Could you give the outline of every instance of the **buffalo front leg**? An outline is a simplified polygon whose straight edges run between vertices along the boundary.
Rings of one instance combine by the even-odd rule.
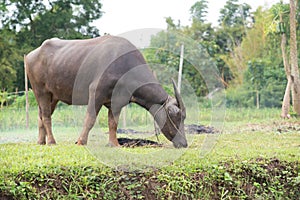
[[[120,112],[118,112],[114,114],[113,113],[111,109],[112,108],[109,108],[108,113],[108,118],[109,134],[109,145],[115,147],[120,146],[119,142],[118,142],[116,134],[118,123]]]
[[[88,140],[88,136],[89,132],[94,125],[99,111],[100,111],[101,107],[100,105],[98,108],[95,108],[94,104],[88,104],[87,112],[85,118],[83,130],[82,130],[80,135],[76,143],[76,144],[81,145],[86,145]]]

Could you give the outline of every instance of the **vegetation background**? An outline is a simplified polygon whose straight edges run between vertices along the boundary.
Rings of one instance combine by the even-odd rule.
[[[255,12],[250,12],[251,7],[245,3],[240,4],[238,0],[228,0],[219,13],[218,25],[214,27],[205,18],[207,11],[207,0],[200,0],[191,7],[190,14],[193,23],[189,26],[182,26],[169,17],[166,21],[169,30],[175,30],[192,39],[205,49],[219,70],[221,79],[227,90],[227,106],[234,107],[281,107],[287,80],[281,50],[281,36],[284,32],[289,39],[289,4],[278,3],[269,8],[258,7]],[[38,47],[46,39],[56,37],[66,39],[81,39],[99,36],[99,31],[96,27],[91,25],[94,20],[99,19],[102,15],[100,1],[73,0],[63,1],[59,0],[46,2],[42,1],[23,1],[5,0],[0,3],[0,13],[1,17],[0,28],[0,87],[2,102],[10,103],[8,97],[5,93],[9,93],[17,91],[24,91],[24,74],[23,55]],[[166,51],[168,45],[165,40],[166,32],[162,32],[152,39],[152,44],[160,48],[153,51],[149,50],[144,52],[147,62],[163,64],[168,68],[177,69],[179,64],[179,56]],[[184,76],[193,86],[196,93],[199,97],[205,97],[209,91],[200,74],[196,72],[189,62],[184,62]],[[290,43],[287,39],[285,48],[289,51]],[[297,14],[295,19],[298,23],[300,18]],[[173,42],[178,40],[181,38],[173,38]],[[282,15],[282,23],[278,16]],[[181,43],[177,43],[178,51]],[[297,27],[297,35],[300,34]]]

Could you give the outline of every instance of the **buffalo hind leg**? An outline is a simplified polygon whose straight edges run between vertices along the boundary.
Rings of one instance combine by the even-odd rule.
[[[112,108],[109,108],[108,111],[108,118],[109,134],[109,145],[115,147],[120,146],[119,142],[118,142],[116,134],[118,123],[120,112],[114,113],[114,115],[111,109]]]
[[[38,144],[43,145],[47,144],[46,143],[46,130],[43,123],[42,116],[42,112],[40,106],[39,108],[39,114],[38,125],[39,131],[38,140]],[[56,100],[52,100],[51,105],[51,115],[52,115],[54,111],[58,101]]]
[[[47,144],[46,143],[46,132],[45,128],[43,124],[41,110],[39,106],[39,111],[38,126],[39,131],[38,136],[38,144],[43,145]]]
[[[56,144],[56,142],[53,135],[52,130],[51,116],[54,110],[57,103],[57,100],[53,100],[52,98],[52,94],[50,93],[45,93],[41,95],[37,95],[39,96],[38,103],[39,101],[39,134],[38,143],[41,144],[45,144],[46,142],[46,136],[47,138],[47,144]]]

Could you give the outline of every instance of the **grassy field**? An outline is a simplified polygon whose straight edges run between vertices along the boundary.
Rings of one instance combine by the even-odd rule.
[[[111,148],[106,146],[107,140],[106,112],[105,108],[100,114],[97,125],[90,134],[90,140],[88,145],[84,147],[74,145],[79,133],[85,108],[70,108],[62,107],[54,114],[53,121],[55,135],[58,145],[52,146],[40,146],[36,144],[37,135],[35,110],[31,110],[30,117],[31,121],[29,130],[24,129],[25,115],[19,111],[6,109],[0,111],[0,164],[0,199],[150,199],[299,199],[300,195],[300,119],[283,120],[279,118],[280,111],[275,109],[254,110],[248,109],[227,109],[225,119],[219,122],[223,126],[221,134],[188,134],[190,147],[183,150],[174,149],[162,135],[158,136],[164,147]],[[119,137],[143,138],[156,140],[153,131],[153,122],[148,114],[134,106],[126,111],[127,122],[125,127],[143,131],[149,131],[149,133],[128,135],[120,134]],[[211,110],[202,108],[187,120],[187,124],[198,123],[211,126],[212,122]]]

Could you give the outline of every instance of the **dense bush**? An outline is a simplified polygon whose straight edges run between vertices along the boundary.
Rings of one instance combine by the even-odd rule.
[[[266,108],[281,107],[286,84],[286,79],[284,69],[281,62],[280,64],[275,64],[270,61],[258,59],[254,59],[248,62],[247,70],[244,75],[245,79],[243,83],[236,86],[232,86],[227,89],[227,105],[231,107],[255,107],[257,104],[257,91],[259,95],[259,108]]]
[[[257,103],[257,91],[259,95],[259,108],[280,108],[282,105],[282,101],[284,94],[286,84],[286,80],[284,76],[282,69],[278,69],[276,75],[274,71],[272,75],[268,74],[272,71],[265,71],[262,79],[259,83],[255,83],[260,86],[256,86],[252,82],[254,77],[250,77],[248,70],[246,74],[246,79],[243,84],[229,87],[226,91],[226,98],[228,107],[237,107],[242,108],[240,107],[251,108],[256,107]]]
[[[26,104],[26,96],[25,94],[21,96],[19,96],[17,97],[12,104],[13,107],[18,108],[24,108]],[[28,97],[29,105],[35,107],[33,106],[37,106],[37,102],[35,98],[34,94],[32,90],[31,90],[29,91],[28,92]]]
[[[246,88],[242,86],[238,86],[234,88],[228,88],[226,91],[226,103],[227,107],[240,108],[250,108],[255,107],[255,92],[247,90],[246,89]]]

